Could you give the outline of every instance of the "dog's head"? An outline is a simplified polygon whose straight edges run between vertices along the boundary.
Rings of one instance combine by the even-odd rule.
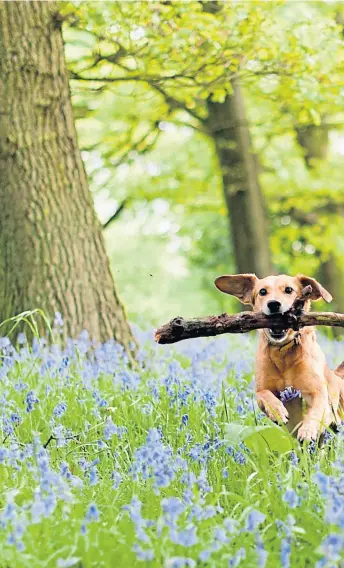
[[[332,300],[331,294],[318,282],[314,279],[303,275],[299,275],[292,277],[286,275],[270,276],[263,279],[259,279],[253,274],[241,274],[237,275],[224,275],[216,278],[215,283],[216,287],[223,292],[235,296],[244,304],[251,304],[255,312],[262,312],[269,315],[287,312],[291,307],[296,297],[300,295],[303,288],[309,285],[312,287],[312,293],[310,299],[313,301],[324,299],[327,303]],[[269,342],[273,344],[283,345],[291,341],[296,332],[290,329],[281,331],[265,329],[264,332]],[[306,311],[310,306],[310,300],[305,306]]]

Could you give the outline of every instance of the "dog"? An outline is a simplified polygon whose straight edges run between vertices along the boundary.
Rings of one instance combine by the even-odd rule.
[[[255,387],[258,406],[271,420],[287,424],[288,429],[301,441],[316,440],[327,427],[340,423],[340,412],[344,405],[344,362],[334,371],[330,370],[326,363],[325,356],[317,341],[314,328],[306,327],[298,331],[287,329],[281,330],[261,329],[256,357],[255,380]],[[255,312],[262,312],[266,315],[281,314],[288,312],[297,296],[300,296],[303,288],[310,285],[312,289],[311,297],[305,304],[304,311],[309,311],[311,302],[322,299],[330,303],[332,299],[331,295],[316,279],[303,275],[292,277],[286,275],[270,276],[260,279],[254,274],[240,274],[236,275],[224,275],[216,278],[215,285],[220,291],[234,296],[244,304],[250,304]],[[306,403],[307,411],[299,415],[300,419],[296,425],[295,418],[288,428],[289,415],[287,408],[278,397],[279,392],[284,391],[288,386],[300,391],[302,398]]]

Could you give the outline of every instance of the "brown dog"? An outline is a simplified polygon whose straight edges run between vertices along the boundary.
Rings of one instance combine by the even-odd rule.
[[[307,410],[298,429],[297,436],[300,440],[315,440],[325,427],[340,421],[338,412],[344,401],[344,364],[340,365],[334,372],[329,369],[326,363],[324,354],[317,342],[314,328],[307,327],[298,332],[288,328],[282,331],[266,329],[259,330],[260,338],[256,358],[256,394],[258,405],[270,419],[288,424],[288,411],[276,395],[288,387],[300,390],[307,405]],[[306,311],[310,309],[310,300],[324,299],[328,303],[333,297],[315,279],[302,275],[292,277],[284,275],[274,276],[258,279],[255,274],[222,275],[215,280],[216,287],[223,292],[235,296],[244,304],[252,304],[254,312],[262,312],[267,315],[287,312],[304,287],[310,285],[313,291],[310,299],[305,306]]]

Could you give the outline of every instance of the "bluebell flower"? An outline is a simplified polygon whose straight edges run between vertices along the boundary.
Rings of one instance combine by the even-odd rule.
[[[289,458],[291,463],[295,468],[298,465],[299,459],[297,455],[293,450],[291,453],[290,451]]]
[[[99,519],[99,512],[97,507],[96,504],[92,503],[89,507],[85,517],[86,521],[90,522],[93,521],[98,521]]]
[[[250,511],[247,517],[245,528],[246,531],[251,532],[255,531],[259,526],[259,525],[263,523],[266,517],[264,514],[254,509]]]
[[[244,465],[245,464],[247,460],[245,455],[241,452],[237,451],[234,454],[234,460],[237,464],[242,465]]]
[[[286,389],[280,392],[279,395],[280,400],[284,403],[288,401],[290,401],[296,398],[301,398],[301,391],[293,388],[294,387],[286,387]]]
[[[165,568],[194,568],[196,567],[196,563],[194,559],[186,557],[175,556],[175,557],[168,558],[165,563]]]
[[[318,549],[318,552],[322,554],[327,561],[332,560],[330,561],[337,562],[342,559],[342,555],[344,548],[344,534],[332,533],[325,537]]]
[[[291,552],[291,540],[288,536],[282,540],[281,545],[280,560],[281,564],[281,568],[290,568],[291,564],[290,562]]]
[[[55,417],[60,417],[64,414],[67,409],[67,404],[63,402],[61,402],[54,408],[53,413]]]
[[[8,337],[0,337],[0,349],[5,349],[11,345],[11,343]]]
[[[14,389],[19,392],[23,391],[28,389],[29,387],[27,383],[19,382],[14,384]]]
[[[116,471],[113,471],[111,475],[111,479],[113,482],[112,489],[118,489],[122,481],[122,477],[120,473]]]
[[[151,549],[143,549],[139,544],[135,543],[133,547],[133,550],[136,554],[137,559],[140,560],[147,562],[152,561],[155,557],[154,551]]]
[[[196,532],[197,530],[195,525],[191,525],[186,528],[182,530],[178,531],[174,529],[170,529],[170,535],[171,541],[175,543],[186,547],[193,546],[198,543],[198,540]]]
[[[182,425],[186,426],[188,422],[189,418],[188,414],[184,414],[182,417]]]
[[[240,565],[241,561],[246,559],[246,552],[244,548],[240,548],[234,555],[235,556],[230,557],[228,561],[228,568],[236,568]]]
[[[64,323],[64,321],[60,312],[55,312],[54,325],[56,327],[63,327]]]
[[[27,342],[25,334],[22,332],[18,334],[17,341],[19,345],[23,345]]]
[[[286,503],[287,503],[290,508],[295,508],[299,506],[301,501],[300,498],[294,489],[290,488],[288,488],[285,492],[282,498],[282,500]]]
[[[95,467],[91,467],[89,473],[89,478],[90,486],[93,486],[98,484],[98,475],[97,468]]]
[[[39,403],[39,400],[34,393],[32,390],[28,392],[26,396],[26,402],[27,406],[26,410],[28,414],[29,413],[34,409],[34,405]]]
[[[165,498],[161,501],[161,505],[165,516],[165,521],[172,526],[176,523],[179,517],[186,509],[186,504],[182,502],[179,498],[175,497]]]
[[[258,531],[255,538],[256,544],[256,549],[258,560],[258,564],[259,568],[265,568],[268,556],[268,552],[265,549],[264,545],[263,540]]]
[[[20,424],[22,420],[20,415],[18,413],[14,412],[12,412],[10,416],[10,419],[13,424],[18,425]]]
[[[86,535],[87,533],[87,528],[85,523],[82,523],[81,526],[80,531],[81,535]]]

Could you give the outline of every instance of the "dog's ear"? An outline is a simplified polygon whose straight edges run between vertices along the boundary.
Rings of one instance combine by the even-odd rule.
[[[310,277],[300,274],[295,277],[300,281],[300,282],[303,287],[310,285],[312,288],[312,294],[310,298],[313,302],[320,299],[324,299],[328,304],[333,300],[332,296],[318,281]]]
[[[252,303],[253,297],[253,290],[256,283],[258,279],[255,274],[239,274],[237,275],[226,275],[220,276],[214,281],[215,285],[219,290],[223,292],[234,296],[238,298],[242,303],[247,304]]]

